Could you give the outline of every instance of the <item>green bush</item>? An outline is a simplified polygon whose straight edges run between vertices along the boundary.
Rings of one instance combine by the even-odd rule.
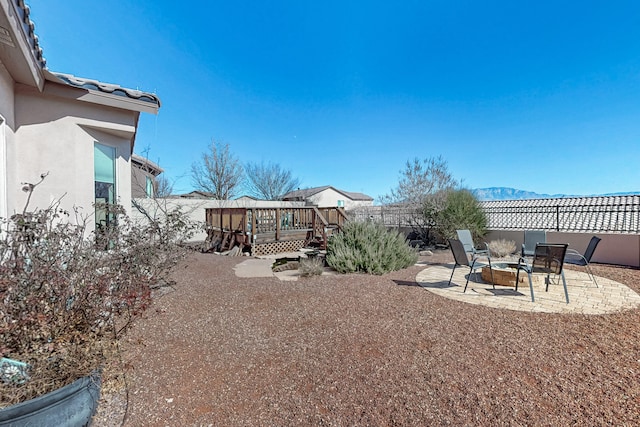
[[[329,266],[341,273],[361,272],[378,275],[405,268],[415,263],[418,258],[416,251],[407,245],[403,236],[396,232],[388,231],[383,225],[370,222],[351,222],[346,223],[341,233],[332,237],[328,243],[326,260]]]
[[[456,230],[461,229],[468,229],[472,234],[474,241],[480,241],[486,233],[487,221],[486,215],[475,195],[470,191],[466,189],[460,189],[447,192],[444,208],[438,212],[435,216],[436,229],[443,239],[456,238]]]

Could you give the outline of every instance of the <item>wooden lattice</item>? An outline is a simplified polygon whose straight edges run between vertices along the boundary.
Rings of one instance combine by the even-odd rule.
[[[298,251],[305,246],[305,240],[289,240],[287,241],[280,241],[267,243],[257,244],[252,245],[252,255],[254,256],[274,254],[285,252],[294,252]]]

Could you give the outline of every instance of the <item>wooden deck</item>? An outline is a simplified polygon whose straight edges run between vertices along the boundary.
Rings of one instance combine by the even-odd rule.
[[[319,208],[312,206],[308,207],[282,208],[206,208],[206,218],[208,239],[207,244],[213,250],[221,252],[233,251],[237,254],[249,251],[254,255],[260,255],[283,252],[294,251],[306,246],[314,246],[325,249],[328,238],[335,232],[339,231],[347,219],[345,212],[342,208]]]

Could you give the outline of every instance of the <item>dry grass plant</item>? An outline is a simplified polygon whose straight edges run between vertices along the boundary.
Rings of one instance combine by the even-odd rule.
[[[491,255],[499,258],[503,258],[516,253],[517,249],[515,241],[503,239],[495,240],[488,243],[488,247],[491,253]]]
[[[304,277],[308,277],[312,276],[321,275],[324,270],[324,261],[322,257],[314,256],[316,257],[303,258],[300,260],[299,267],[300,276]]]

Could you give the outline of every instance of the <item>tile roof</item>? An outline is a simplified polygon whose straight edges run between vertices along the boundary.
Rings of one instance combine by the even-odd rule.
[[[101,82],[97,80],[78,77],[69,74],[52,72],[52,74],[66,84],[72,86],[92,90],[96,90],[102,92],[148,102],[160,106],[160,99],[154,94],[137,90],[125,88],[119,85]]]
[[[30,47],[38,64],[43,71],[48,71],[62,82],[71,86],[108,93],[142,101],[148,102],[160,107],[160,100],[155,94],[132,89],[125,88],[118,85],[101,82],[96,80],[77,77],[70,74],[51,72],[46,68],[46,60],[43,55],[43,51],[39,43],[38,37],[35,33],[35,25],[30,18],[30,7],[25,4],[24,0],[13,0],[19,15],[23,30],[27,38]]]
[[[43,56],[43,51],[39,44],[38,38],[34,31],[35,29],[35,24],[30,19],[30,9],[23,0],[15,0],[15,4],[20,15],[20,20],[22,24],[23,30],[28,40],[30,46],[38,63],[42,69],[46,69],[46,60]]]
[[[164,171],[159,165],[148,159],[142,156],[138,155],[134,153],[131,157],[132,164],[156,176],[160,174]]]
[[[640,195],[620,196],[572,197],[565,198],[489,201],[479,202],[487,214],[488,229],[538,229],[581,232],[605,232],[640,233]]]

